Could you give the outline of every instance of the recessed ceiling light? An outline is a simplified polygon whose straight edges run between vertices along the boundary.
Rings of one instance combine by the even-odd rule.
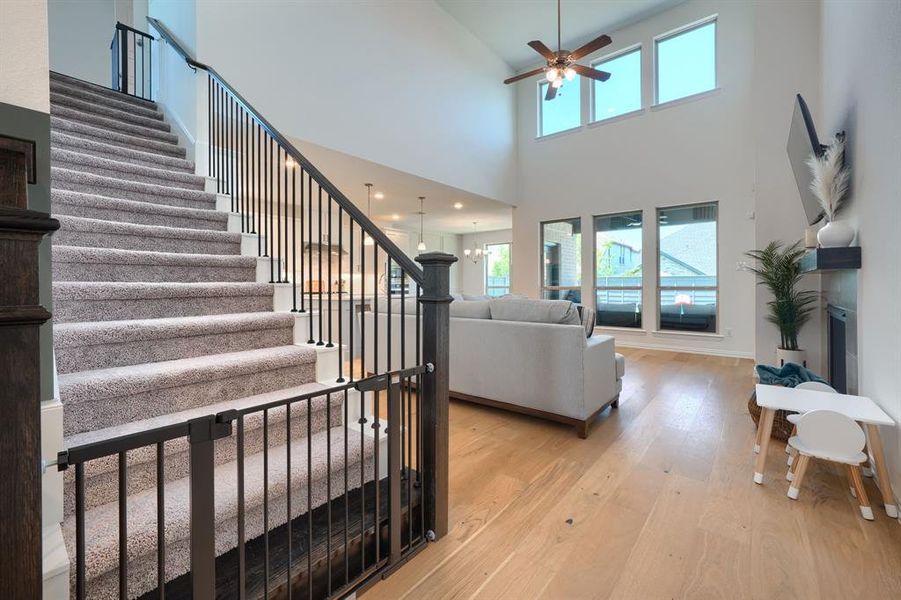
[[[384,197],[384,193],[380,192],[375,192],[374,194],[374,198],[377,199],[383,199]]]
[[[391,219],[396,221],[400,219],[400,215],[395,213],[394,215],[393,213]]]
[[[454,208],[458,210],[463,208],[463,204],[461,202],[457,202],[453,204]]]

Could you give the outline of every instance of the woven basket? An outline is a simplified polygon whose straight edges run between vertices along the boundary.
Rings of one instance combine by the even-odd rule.
[[[775,413],[771,438],[786,442],[791,435],[794,426],[786,419],[789,414],[797,414],[792,411],[778,410]],[[752,392],[748,404],[748,410],[756,427],[758,426],[761,412],[761,410],[756,401],[756,392]]]

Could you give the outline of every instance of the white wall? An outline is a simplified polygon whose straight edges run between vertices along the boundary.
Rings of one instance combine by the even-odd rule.
[[[0,2],[0,102],[17,106],[44,113],[49,113],[48,49],[46,41],[48,36],[47,13],[47,3],[41,0],[23,0],[16,2]]]
[[[754,7],[751,3],[691,1],[611,34],[614,43],[599,55],[643,42],[644,106],[651,105],[653,36],[718,13],[718,91],[696,99],[642,112],[638,115],[536,140],[536,94],[534,81],[521,83],[518,88],[519,202],[513,218],[514,291],[536,297],[540,288],[539,222],[558,218],[583,217],[583,299],[592,299],[592,215],[639,209],[644,209],[643,269],[646,282],[656,280],[655,207],[718,200],[720,229],[719,244],[720,336],[674,333],[655,333],[656,307],[653,286],[647,286],[643,299],[646,332],[616,332],[618,344],[682,349],[729,355],[754,356],[754,279],[749,272],[736,270],[737,263],[744,260],[743,252],[755,246],[755,223],[749,217],[755,208],[754,134],[750,116],[753,110],[751,77],[754,55]],[[549,176],[549,164],[560,168],[556,176]]]
[[[515,165],[513,91],[500,83],[509,73],[508,67],[461,25],[433,2],[278,2],[270,0],[251,2],[221,2],[197,0],[197,57],[212,65],[275,125],[285,134],[507,203],[513,201]]]
[[[796,2],[762,3],[756,5],[754,69],[752,73],[753,89],[752,118],[756,168],[756,248],[764,248],[772,239],[790,243],[803,238],[806,220],[799,201],[799,194],[786,152],[786,142],[793,112],[795,94],[801,93],[816,117],[821,104],[819,97],[820,58],[819,54],[820,2]],[[774,363],[775,348],[780,342],[777,328],[765,320],[770,293],[763,287],[757,285],[755,332],[757,362]],[[810,323],[800,332],[799,345],[808,352],[808,367],[825,374],[821,351],[823,324],[821,311],[816,309]],[[819,275],[807,275],[802,284],[808,289],[819,290]],[[821,130],[820,135],[827,135],[827,130]]]
[[[823,132],[846,131],[848,142],[847,158],[852,170],[851,203],[845,215],[857,228],[863,258],[862,269],[858,272],[857,331],[859,393],[873,398],[900,424],[901,418],[901,315],[896,298],[901,297],[901,270],[898,259],[898,229],[901,222],[901,91],[901,2],[862,1],[854,2],[826,1],[822,8],[822,110],[818,126]],[[882,431],[895,492],[901,495],[901,435],[897,427]]]
[[[475,264],[465,257],[461,251],[458,255],[461,274],[461,290],[463,294],[480,295],[485,294],[485,258]],[[484,248],[485,244],[504,243],[511,243],[513,234],[512,229],[489,231],[462,235],[462,248],[472,249],[478,247]],[[511,260],[511,281],[513,276],[514,265]]]
[[[71,76],[101,85],[109,87],[111,83],[111,69],[110,46],[116,22],[116,9],[114,0],[48,0],[50,47],[50,69]]]

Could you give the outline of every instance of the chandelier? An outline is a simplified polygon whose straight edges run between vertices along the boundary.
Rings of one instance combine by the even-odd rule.
[[[418,252],[423,252],[427,249],[423,239],[423,223],[424,217],[423,202],[425,198],[424,196],[419,196],[420,210],[419,208],[420,223],[419,242],[417,246]]]
[[[477,242],[475,238],[475,234],[477,233],[477,222],[473,222],[474,229],[474,248],[465,248],[463,251],[464,257],[470,260],[474,264],[478,264],[483,256],[483,250]]]

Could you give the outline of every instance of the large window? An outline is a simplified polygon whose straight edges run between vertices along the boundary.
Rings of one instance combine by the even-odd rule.
[[[658,274],[659,330],[670,330],[716,333],[717,329],[717,203],[707,203],[695,205],[657,209],[658,235]]]
[[[596,322],[598,326],[641,327],[642,321],[641,309],[642,293],[642,215],[640,211],[619,214],[594,217],[595,250]]]
[[[542,297],[546,299],[565,299],[581,304],[581,222],[578,218],[541,223],[542,261]]]
[[[600,121],[641,109],[642,104],[641,95],[641,49],[637,48],[593,64],[597,69],[609,72],[612,76],[605,82],[593,80],[593,108],[592,121]]]
[[[656,103],[663,103],[711,90],[716,88],[716,20],[710,20],[674,33],[664,35],[656,40]]]
[[[550,85],[546,80],[538,85],[539,101],[539,136],[545,136],[581,126],[581,77],[577,77],[571,81],[564,81],[562,87],[558,90],[555,98],[551,100],[545,100],[548,85]]]
[[[511,247],[510,243],[499,243],[485,245],[485,293],[489,296],[502,296],[510,293],[510,251]]]

